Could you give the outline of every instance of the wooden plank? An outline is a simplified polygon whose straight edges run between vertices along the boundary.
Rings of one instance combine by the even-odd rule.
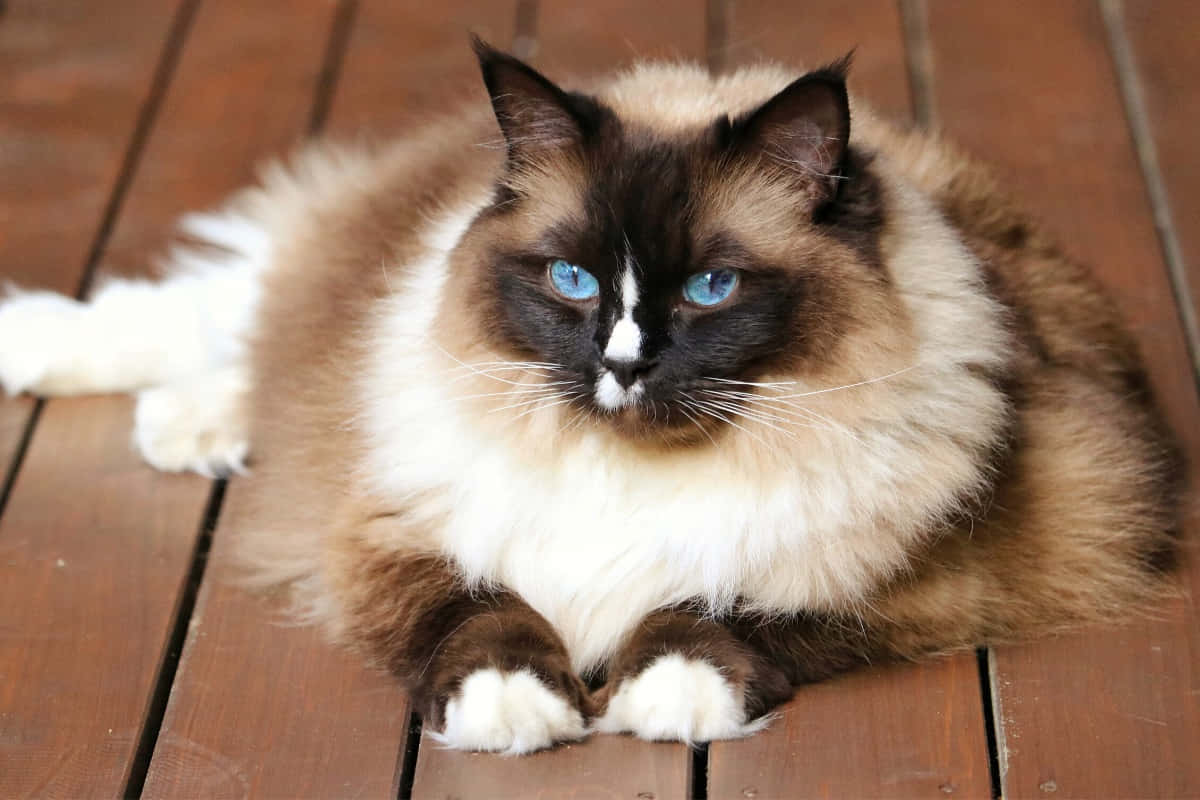
[[[117,435],[100,423],[104,414],[129,413],[125,401],[102,400],[48,407],[0,529],[0,759],[0,796],[114,794],[120,792],[136,744],[148,688],[154,680],[170,603],[156,609],[145,598],[174,596],[179,578],[157,565],[189,559],[189,542],[169,535],[161,520],[191,511],[190,493],[171,480],[142,474],[124,429]],[[80,283],[131,146],[181,4],[149,1],[118,4],[17,2],[7,7],[0,23],[0,268],[5,280],[74,293]],[[30,398],[0,401],[0,456],[7,471],[30,418]],[[91,496],[76,491],[75,483],[90,484]],[[136,505],[122,502],[130,496],[147,500]],[[54,443],[73,442],[78,449],[61,448]]]
[[[1091,264],[1116,297],[1139,337],[1159,399],[1193,462],[1200,456],[1200,428],[1195,387],[1119,97],[1101,18],[1092,2],[969,4],[933,0],[929,9],[935,100],[946,131],[1000,167],[1009,184],[1035,214],[1045,220],[1070,253]],[[992,653],[1005,797],[1179,797],[1200,795],[1200,625],[1194,594],[1200,583],[1200,563],[1193,559],[1185,580],[1194,597],[1161,609],[1161,619],[1135,622],[1116,629],[1100,629]],[[1197,534],[1194,514],[1187,525],[1189,536]]]
[[[691,751],[679,744],[650,744],[626,736],[595,736],[585,742],[517,759],[487,754],[468,754],[440,749],[423,739],[416,767],[413,794],[415,798],[456,797],[687,797],[691,776]],[[652,4],[618,0],[584,6],[555,0],[540,3],[535,22],[534,62],[553,79],[617,67],[635,55],[683,57],[704,60],[704,4],[698,0],[675,0]],[[620,25],[595,25],[596,18],[620,20]]]
[[[703,0],[664,0],[650,4],[636,0],[606,0],[602,3],[578,3],[571,0],[541,0],[536,21],[536,45],[532,54],[539,67],[561,80],[573,75],[590,76],[645,59],[684,59],[705,62],[705,4]]]
[[[1200,129],[1200,50],[1196,46],[1196,35],[1200,28],[1200,4],[1183,0],[1161,0],[1155,4],[1133,2],[1119,3],[1124,18],[1114,14],[1116,24],[1124,23],[1137,74],[1130,77],[1135,92],[1140,91],[1145,108],[1128,108],[1131,113],[1145,112],[1152,137],[1153,171],[1150,180],[1160,182],[1169,206],[1159,224],[1167,229],[1166,235],[1176,239],[1178,265],[1191,305],[1193,358],[1200,358],[1200,339],[1196,319],[1200,312],[1200,161],[1195,156],[1196,131]]]
[[[263,600],[233,585],[236,571],[231,544],[255,487],[252,479],[231,484],[170,702],[143,791],[146,797],[277,797],[394,796],[397,768],[406,737],[408,717],[406,698],[390,677],[367,671],[360,658],[328,645],[315,627],[283,624]]]
[[[180,3],[140,0],[122,3],[98,3],[81,0],[47,3],[36,0],[16,0],[6,7],[0,29],[0,200],[0,280],[74,294],[81,279],[138,123],[139,112],[150,96],[154,74]],[[0,475],[9,469],[28,422],[33,403],[27,398],[0,397]]]
[[[823,0],[798,4],[781,0],[731,0],[727,17],[727,39],[718,60],[729,69],[767,59],[794,66],[799,70],[825,64],[855,51],[849,81],[850,90],[880,111],[895,118],[907,119],[911,113],[911,93],[906,69],[902,28],[897,3],[879,0],[851,3]]]
[[[51,402],[46,407],[0,526],[0,759],[0,796],[113,796],[122,792],[171,625],[176,601],[190,562],[194,532],[203,512],[206,485],[201,479],[157,474],[144,467],[130,447],[128,425],[131,409],[128,399],[107,397]]]
[[[473,32],[498,47],[508,47],[513,40],[517,0],[443,0],[435,4],[400,4],[383,0],[361,0],[348,46],[342,73],[333,102],[329,130],[337,136],[402,134],[404,127],[425,122],[430,112],[445,112],[456,102],[471,99],[486,102],[475,59],[468,40]]]
[[[711,744],[708,797],[720,800],[727,798],[824,797],[930,797],[987,798],[991,789],[977,668],[974,657],[964,656],[924,664],[871,668],[800,689],[795,699],[781,710],[782,717],[764,732],[745,740]]]
[[[131,0],[127,2],[13,0],[6,8],[0,28],[0,208],[0,272],[7,281],[74,294],[138,122],[138,112],[149,97],[154,74],[180,3],[157,0]]]
[[[242,522],[242,505],[257,490],[253,478],[231,487],[229,503],[215,536],[215,544],[146,783],[145,794],[152,797],[203,796],[246,793],[264,796],[395,796],[409,717],[406,698],[393,679],[366,670],[360,658],[328,646],[314,628],[279,625],[264,601],[232,586],[236,569],[228,544]],[[349,31],[336,94],[331,103],[330,128],[349,136],[364,119],[374,120],[381,131],[393,128],[438,98],[436,71],[443,68],[466,79],[475,69],[466,34],[468,21],[479,18],[499,25],[495,3],[473,18],[466,3],[454,6],[445,17],[438,8],[423,14],[385,2],[361,3]],[[293,37],[271,37],[272,46],[286,47]],[[291,121],[299,132],[300,114]]]
[[[546,798],[671,798],[688,796],[691,752],[679,744],[642,742],[630,737],[598,734],[582,742],[516,758],[491,754],[438,750],[436,743],[423,739],[418,761],[413,798]]]
[[[777,722],[763,734],[743,741],[714,743],[710,749],[709,796],[713,798],[792,795],[838,797],[873,796],[902,797],[930,796],[985,797],[991,793],[989,759],[977,664],[974,654],[964,654],[928,664],[872,669],[825,684],[802,688]],[[728,64],[771,58],[787,63],[821,63],[857,47],[850,88],[877,108],[901,120],[909,117],[911,105],[902,31],[897,5],[883,0],[850,5],[833,0],[806,4],[801,11],[790,3],[749,0],[735,4],[730,24]]]

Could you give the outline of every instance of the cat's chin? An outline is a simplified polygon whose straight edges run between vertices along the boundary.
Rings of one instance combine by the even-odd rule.
[[[676,411],[670,411],[660,407],[655,408],[644,404],[634,404],[615,411],[603,410],[597,422],[605,425],[622,438],[641,445],[678,447],[685,446],[711,445],[717,436],[717,431],[701,427],[701,422],[690,419]]]

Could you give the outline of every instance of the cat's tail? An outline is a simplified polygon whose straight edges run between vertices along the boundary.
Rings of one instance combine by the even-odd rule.
[[[189,214],[181,220],[180,231],[192,243],[175,247],[169,255],[162,281],[114,278],[102,283],[88,301],[80,301],[48,291],[27,291],[9,286],[0,302],[0,383],[10,394],[67,395],[140,391],[227,367],[242,359],[243,340],[258,301],[260,277],[272,258],[269,233],[253,219],[231,210],[208,214]]]

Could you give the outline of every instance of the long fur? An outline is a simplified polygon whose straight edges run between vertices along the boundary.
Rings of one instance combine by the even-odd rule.
[[[575,672],[602,674],[652,611],[688,605],[707,619],[793,620],[816,632],[801,641],[793,628],[745,633],[744,640],[789,659],[791,680],[819,678],[859,658],[918,655],[1030,635],[1127,612],[1165,591],[1159,577],[1175,549],[1178,463],[1144,386],[1137,351],[1103,293],[999,194],[983,170],[931,136],[896,129],[853,102],[853,141],[877,190],[879,231],[875,238],[799,248],[828,262],[828,285],[841,313],[838,338],[806,364],[782,359],[751,379],[709,392],[688,442],[635,441],[556,388],[557,367],[519,352],[492,333],[499,324],[479,280],[483,248],[492,240],[516,241],[583,213],[582,165],[574,160],[516,162],[502,147],[487,109],[470,108],[382,149],[311,149],[238,196],[219,216],[192,219],[188,232],[239,254],[250,281],[222,288],[222,304],[255,306],[254,322],[232,322],[215,351],[251,376],[247,413],[261,508],[239,533],[249,581],[286,590],[297,610],[385,663],[390,632],[425,618],[378,599],[408,581],[404,568],[364,569],[362,552],[383,563],[435,557],[450,566],[426,585],[471,596],[501,587],[522,600],[559,635]],[[625,125],[658,142],[692,134],[721,116],[737,120],[790,83],[789,72],[765,65],[714,78],[694,66],[647,64],[587,88]],[[764,251],[796,249],[775,232],[788,226],[785,178],[728,168],[697,203]],[[499,228],[484,220],[499,181],[505,192],[541,200]],[[523,146],[558,147],[567,129],[562,122],[530,129]],[[746,698],[759,712],[778,700],[774,694]]]

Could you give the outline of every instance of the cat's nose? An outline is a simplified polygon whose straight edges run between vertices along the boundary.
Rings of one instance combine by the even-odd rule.
[[[626,389],[633,385],[635,381],[642,377],[654,367],[658,361],[650,359],[635,359],[631,360],[606,358],[602,358],[603,365],[609,370],[620,385]]]

